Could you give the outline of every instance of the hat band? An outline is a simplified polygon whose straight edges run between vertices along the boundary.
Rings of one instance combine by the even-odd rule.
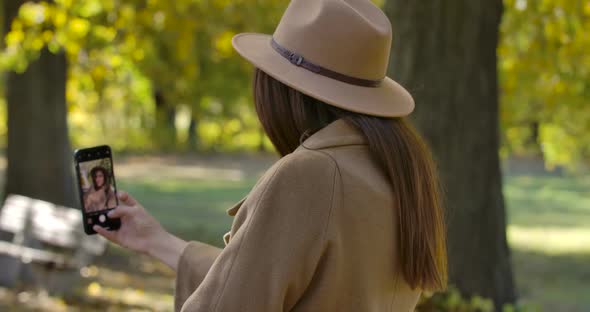
[[[271,46],[282,56],[288,60],[294,65],[305,68],[306,69],[317,74],[343,82],[359,86],[368,87],[378,87],[381,83],[383,79],[377,80],[370,80],[358,78],[342,74],[328,69],[321,66],[308,61],[304,59],[304,57],[285,48],[280,45],[272,38],[271,42]]]

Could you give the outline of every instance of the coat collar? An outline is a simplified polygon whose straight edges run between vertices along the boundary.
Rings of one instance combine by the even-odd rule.
[[[237,212],[240,208],[245,200],[247,199],[248,195],[245,195],[241,200],[236,203],[230,208],[226,210],[226,213],[230,216],[235,216]]]
[[[366,145],[367,143],[363,135],[351,125],[343,119],[337,119],[313,134],[305,140],[304,140],[299,148],[304,147],[302,148],[317,150],[332,147],[352,145]],[[248,198],[248,194],[230,208],[226,210],[227,214],[234,217],[246,199]]]
[[[315,133],[302,142],[302,146],[308,149],[312,149],[316,150],[331,147],[351,145],[366,145],[367,143],[363,135],[353,126],[344,120],[342,119],[337,119]]]

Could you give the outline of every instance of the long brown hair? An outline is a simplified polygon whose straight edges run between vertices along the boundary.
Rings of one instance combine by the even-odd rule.
[[[405,118],[386,118],[366,115],[345,110],[329,105],[289,87],[256,68],[254,79],[254,95],[256,111],[263,128],[280,155],[284,156],[294,151],[305,138],[337,119],[343,119],[356,128],[366,137],[371,156],[388,175],[395,195],[396,220],[398,229],[400,262],[405,279],[411,287],[426,290],[442,290],[446,288],[447,279],[446,231],[436,170],[428,147]]]
[[[95,166],[90,172],[90,174],[92,178],[93,186],[95,190],[99,190],[101,188],[106,186],[106,188],[104,189],[108,189],[109,189],[110,183],[110,176],[108,173],[107,169],[101,166]],[[99,187],[96,182],[97,174],[100,170],[103,176],[103,184]],[[105,195],[108,192],[105,190]]]

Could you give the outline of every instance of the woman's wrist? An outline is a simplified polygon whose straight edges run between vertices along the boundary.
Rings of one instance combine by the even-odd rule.
[[[180,257],[185,247],[189,243],[166,231],[165,231],[160,235],[152,240],[146,252],[149,256],[153,257],[166,264],[170,267],[175,271],[177,270],[177,265]]]

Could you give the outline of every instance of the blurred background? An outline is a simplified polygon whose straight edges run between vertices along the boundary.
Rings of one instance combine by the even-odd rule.
[[[223,247],[222,235],[229,230],[232,220],[224,211],[248,193],[256,181],[278,157],[256,118],[251,95],[252,68],[233,51],[230,38],[238,32],[272,33],[289,1],[283,0],[67,0],[41,1],[1,0],[0,17],[3,38],[0,42],[0,189],[5,200],[0,212],[0,311],[171,311],[175,274],[162,264],[83,234],[77,209],[80,205],[74,182],[72,150],[106,143],[113,148],[116,185],[136,197],[169,230],[185,239],[198,240]],[[590,0],[502,0],[422,1],[374,0],[392,20],[394,36],[389,74],[409,89],[418,102],[412,120],[431,145],[445,186],[449,219],[449,257],[451,286],[446,293],[425,294],[418,311],[590,311],[590,52]]]

